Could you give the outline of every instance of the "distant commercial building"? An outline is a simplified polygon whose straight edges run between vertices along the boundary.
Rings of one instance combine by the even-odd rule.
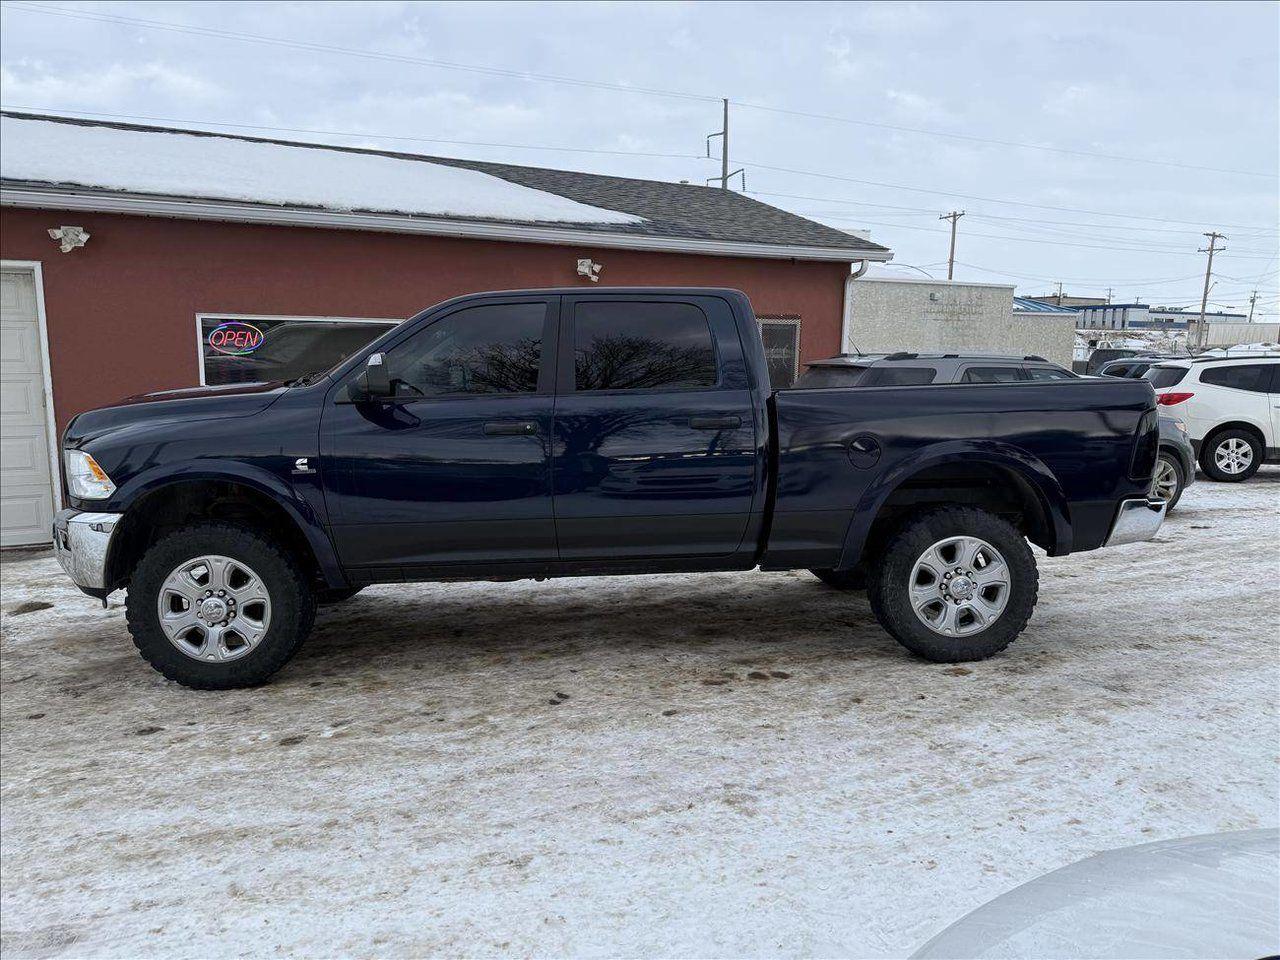
[[[849,300],[845,312],[847,318],[843,350],[869,352],[895,351],[984,352],[1039,356],[1067,366],[1072,361],[1076,311],[1054,309],[1049,312],[1030,309],[1015,312],[1012,285],[867,276],[848,284]]]
[[[1055,293],[1024,298],[1046,304],[1068,307],[1095,306],[1107,305],[1107,298],[1074,296],[1069,294],[1059,294]]]
[[[1133,303],[1086,306],[1080,308],[1080,329],[1186,331],[1190,323],[1198,321],[1200,315],[1198,309],[1152,307],[1146,304]],[[1218,323],[1244,323],[1248,320],[1244,314],[1215,311],[1205,312],[1205,322]]]
[[[1031,298],[1014,296],[1013,301],[1013,312],[1015,317],[1054,316],[1072,318],[1073,322],[1079,319],[1079,309],[1068,306],[1059,306]]]
[[[1199,309],[1151,307],[1148,312],[1148,327],[1165,330],[1187,330],[1189,323],[1199,321]],[[1208,323],[1248,323],[1246,314],[1219,311],[1206,311],[1205,318]]]

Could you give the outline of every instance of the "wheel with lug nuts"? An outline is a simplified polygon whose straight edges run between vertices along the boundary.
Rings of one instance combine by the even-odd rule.
[[[1262,445],[1254,434],[1246,430],[1230,429],[1211,435],[1201,447],[1200,465],[1209,478],[1221,482],[1240,482],[1253,476],[1260,467],[1263,456]]]
[[[227,689],[257,685],[264,682],[292,657],[314,622],[315,600],[298,560],[255,532],[231,523],[202,523],[171,534],[152,545],[141,558],[129,585],[126,606],[130,632],[142,656],[167,678],[197,689]]]
[[[936,662],[958,662],[984,659],[1004,649],[1024,629],[1035,604],[1039,581],[1034,558],[1023,535],[1005,520],[978,508],[932,508],[906,520],[889,540],[871,582],[872,608],[885,629],[913,653]]]

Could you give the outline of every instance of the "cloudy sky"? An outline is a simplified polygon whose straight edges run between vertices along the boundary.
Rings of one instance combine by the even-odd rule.
[[[0,93],[5,107],[132,119],[641,177],[699,182],[718,172],[718,162],[702,158],[705,135],[720,127],[720,97],[731,99],[731,155],[753,196],[843,228],[864,230],[893,249],[902,275],[946,275],[947,227],[938,214],[961,209],[958,278],[1017,284],[1020,293],[1043,293],[1061,279],[1068,292],[1198,306],[1204,266],[1202,231],[1216,229],[1228,235],[1210,302],[1239,308],[1256,287],[1263,319],[1277,318],[1280,114],[1280,7],[1271,3],[825,3],[123,3],[48,3],[43,0],[5,0],[0,27]]]

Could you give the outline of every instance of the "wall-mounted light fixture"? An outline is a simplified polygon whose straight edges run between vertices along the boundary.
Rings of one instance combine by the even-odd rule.
[[[590,258],[577,259],[577,274],[588,279],[592,282],[598,282],[600,273],[604,265],[596,263]]]
[[[68,225],[63,225],[56,228],[50,228],[47,232],[51,238],[58,241],[61,252],[68,253],[77,248],[84,247],[91,235],[82,226]]]

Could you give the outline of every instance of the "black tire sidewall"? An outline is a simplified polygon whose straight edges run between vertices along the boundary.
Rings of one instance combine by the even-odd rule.
[[[226,523],[202,523],[166,536],[149,548],[136,568],[128,588],[126,607],[129,628],[139,652],[154,668],[171,680],[196,689],[228,689],[252,686],[265,682],[291,658],[314,622],[315,600],[296,560],[248,528]],[[171,572],[186,560],[207,554],[226,556],[245,563],[261,578],[271,597],[271,625],[254,650],[239,659],[216,663],[202,662],[179,651],[161,630],[157,606],[160,587]]]
[[[1256,436],[1247,430],[1229,429],[1212,434],[1203,445],[1199,464],[1207,477],[1218,482],[1241,482],[1253,476],[1261,466],[1264,451]],[[1242,439],[1249,444],[1253,453],[1252,464],[1241,474],[1228,474],[1217,467],[1214,452],[1223,442],[1233,438]]]
[[[1009,523],[992,514],[976,508],[952,507],[928,511],[904,523],[886,545],[872,592],[872,608],[885,629],[910,651],[932,662],[953,663],[985,659],[1003,650],[1023,631],[1034,609],[1038,593],[1038,573],[1033,555],[1023,535]],[[936,633],[919,620],[912,608],[908,590],[916,559],[934,544],[951,536],[979,537],[1000,552],[1010,570],[1010,597],[1003,612],[992,625],[977,633],[962,637],[950,637]]]
[[[1186,473],[1179,457],[1167,451],[1160,451],[1158,459],[1168,462],[1173,468],[1177,481],[1177,485],[1174,494],[1168,502],[1165,511],[1171,511],[1179,502],[1186,484]]]

